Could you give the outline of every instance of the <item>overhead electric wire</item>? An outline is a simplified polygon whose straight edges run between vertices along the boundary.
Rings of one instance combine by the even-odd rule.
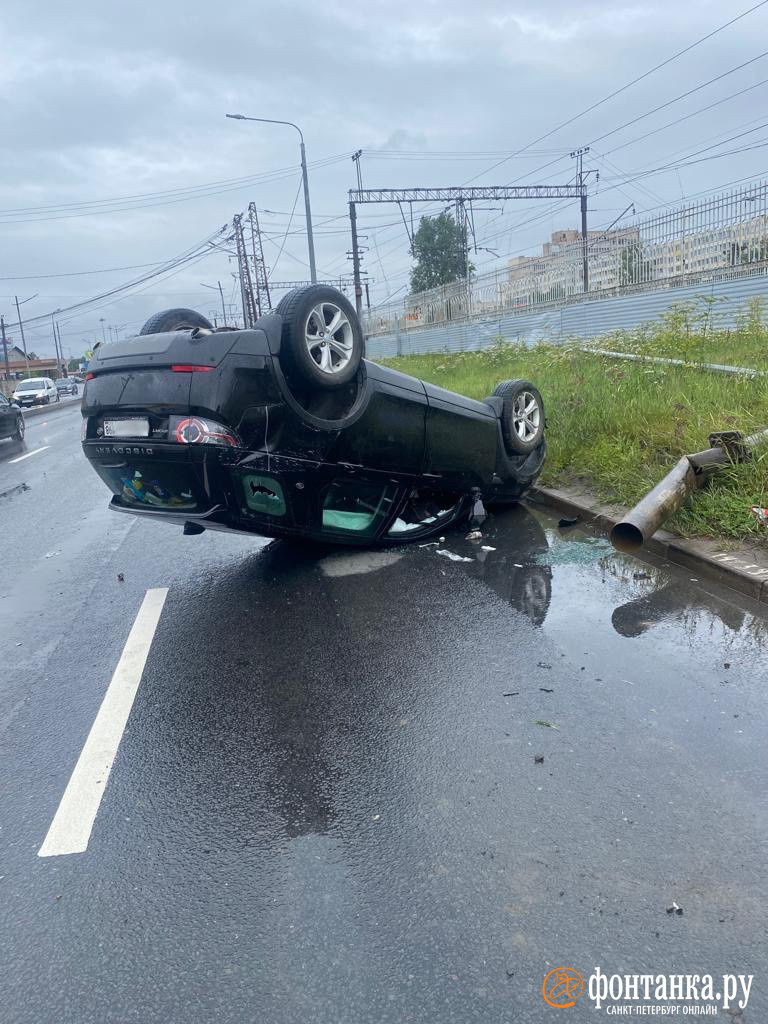
[[[273,263],[271,272],[274,276],[279,260],[282,255],[296,208],[299,196],[301,192],[303,181],[302,177],[300,175],[298,186],[296,192],[290,217],[278,254]]]
[[[768,0],[762,0],[758,4],[754,5],[708,33],[666,59],[571,117],[560,123],[522,148],[515,151],[514,156],[519,155],[581,118],[650,76],[656,72],[753,12],[765,6]],[[490,172],[508,161],[512,157],[506,157],[469,180],[466,184]]]
[[[253,175],[219,180],[198,185],[180,187],[95,200],[85,200],[69,203],[62,203],[38,206],[0,209],[0,216],[28,213],[62,212],[69,209],[88,208],[141,200],[158,199],[177,196],[186,193],[205,191],[222,186],[230,186],[239,187],[273,179],[277,175],[282,177],[295,175],[297,168],[295,164]],[[349,154],[345,152],[318,159],[308,164],[310,168],[326,166],[345,160]],[[264,212],[279,214],[280,211],[265,210]]]
[[[255,179],[249,179],[246,183],[222,188],[183,194],[176,198],[160,198],[153,201],[124,205],[104,206],[97,209],[88,208],[92,204],[84,203],[79,211],[60,211],[48,215],[20,217],[8,214],[0,215],[0,223],[10,225],[44,222],[123,213],[192,201],[233,192],[240,192],[253,185]],[[275,174],[268,178],[258,179],[262,183],[269,183],[291,177],[295,174],[296,168],[292,167],[287,173]],[[317,162],[311,166],[315,169],[322,166],[328,166],[346,159],[346,155],[323,162]]]
[[[24,319],[24,327],[48,320],[52,314],[56,315],[76,311],[81,311],[113,295],[136,289],[146,282],[151,280],[190,262],[196,258],[211,253],[210,244],[226,231],[226,226],[208,236],[200,242],[184,251],[176,257],[160,265],[157,269],[93,297],[60,309]],[[11,322],[8,326],[15,327],[19,324]]]

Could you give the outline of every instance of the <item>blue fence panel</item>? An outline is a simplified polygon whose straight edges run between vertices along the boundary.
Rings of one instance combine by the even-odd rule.
[[[529,312],[510,313],[500,317],[474,319],[439,324],[370,337],[367,342],[368,355],[373,358],[444,351],[449,352],[478,350],[500,342],[534,345],[540,342],[560,343],[569,340],[587,340],[613,331],[634,329],[646,322],[653,321],[676,303],[695,303],[703,296],[717,298],[713,313],[719,328],[734,328],[739,315],[755,297],[768,300],[768,276],[762,275],[689,286],[548,306]]]

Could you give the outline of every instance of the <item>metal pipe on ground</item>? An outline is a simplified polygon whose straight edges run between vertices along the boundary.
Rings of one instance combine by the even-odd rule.
[[[763,430],[745,438],[734,431],[710,435],[711,448],[696,454],[683,456],[668,474],[619,522],[615,524],[610,534],[611,543],[617,550],[627,553],[636,553],[661,526],[666,519],[673,515],[694,490],[702,486],[713,472],[734,462],[743,461],[751,457],[754,449],[768,443],[768,430]]]

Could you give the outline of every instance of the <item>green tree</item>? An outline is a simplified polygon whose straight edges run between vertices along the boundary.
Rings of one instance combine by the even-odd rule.
[[[412,243],[411,252],[416,261],[411,273],[411,292],[425,291],[464,278],[466,273],[465,260],[465,242],[463,230],[450,213],[445,212],[436,217],[422,217]],[[474,268],[470,263],[469,270],[473,272]]]

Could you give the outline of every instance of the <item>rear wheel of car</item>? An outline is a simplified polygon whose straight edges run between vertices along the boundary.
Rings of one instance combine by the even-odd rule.
[[[354,309],[345,296],[337,290],[323,285],[313,285],[287,293],[274,310],[284,319],[281,352],[286,373],[299,379],[303,384],[324,390],[336,389],[350,382],[357,374],[364,352],[364,341],[361,325]]]
[[[25,422],[22,415],[17,416],[16,429],[12,436],[14,440],[21,442],[24,438],[25,432]]]
[[[201,328],[213,330],[213,325],[201,314],[193,310],[184,308],[175,308],[158,312],[148,319],[139,332],[139,335],[145,335]]]
[[[502,398],[504,403],[501,418],[502,433],[507,454],[526,454],[532,452],[542,440],[545,425],[544,406],[540,392],[532,383],[526,380],[503,381],[495,388],[493,394]]]

